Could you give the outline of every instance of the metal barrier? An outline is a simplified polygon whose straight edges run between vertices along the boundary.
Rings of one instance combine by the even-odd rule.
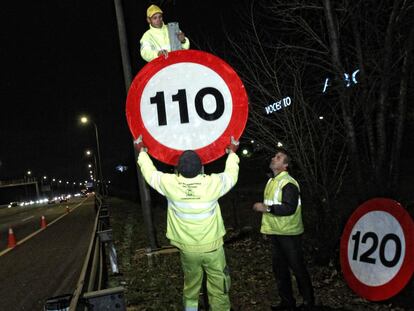
[[[106,288],[107,279],[108,277],[106,255],[107,251],[109,255],[109,261],[112,273],[119,273],[116,251],[113,243],[112,234],[112,229],[110,228],[109,205],[102,196],[95,195],[95,208],[97,215],[95,220],[94,229],[89,246],[86,258],[84,262],[76,288],[73,294],[49,298],[45,303],[44,310],[68,310],[73,311],[96,310],[118,310],[122,311],[126,310],[124,299],[124,287]]]

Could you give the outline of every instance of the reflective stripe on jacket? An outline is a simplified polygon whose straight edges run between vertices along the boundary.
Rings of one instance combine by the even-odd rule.
[[[155,167],[152,161],[146,152],[140,152],[138,159],[138,163],[140,167],[144,178],[151,187],[167,198],[168,202],[167,235],[172,244],[185,251],[194,252],[204,252],[216,249],[223,244],[222,238],[225,234],[225,230],[220,208],[217,200],[224,195],[237,183],[239,167],[239,158],[235,153],[229,154],[226,163],[224,172],[219,174],[210,174],[212,175],[201,174],[193,178],[186,178],[180,175],[160,172]]]
[[[294,214],[287,216],[277,216],[270,213],[264,213],[262,217],[261,233],[266,234],[291,235],[298,235],[304,232],[301,211],[301,201],[299,195],[298,201],[298,205]],[[294,184],[299,190],[299,185],[295,179],[289,175],[287,170],[268,180],[264,193],[264,203],[268,206],[282,204],[282,188],[289,183]]]
[[[140,40],[140,53],[143,59],[148,62],[158,57],[158,52],[161,50],[166,50],[170,53],[171,49],[168,31],[168,27],[164,24],[163,24],[162,28],[155,28],[149,25],[150,28],[144,33]],[[190,44],[188,38],[186,38],[185,43],[181,44],[183,49],[189,49]]]

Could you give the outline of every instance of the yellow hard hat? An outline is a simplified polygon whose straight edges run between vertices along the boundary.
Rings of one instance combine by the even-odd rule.
[[[147,12],[147,17],[151,18],[154,14],[159,13],[161,13],[162,15],[163,12],[159,7],[155,5],[152,5],[148,7]]]

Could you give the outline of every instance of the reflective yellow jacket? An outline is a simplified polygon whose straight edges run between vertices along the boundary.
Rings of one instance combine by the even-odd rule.
[[[164,173],[157,171],[152,161],[146,152],[140,152],[138,159],[138,163],[140,167],[144,178],[148,184],[162,195],[168,199],[167,230],[166,236],[172,244],[184,251],[191,252],[206,252],[214,250],[223,245],[223,238],[225,230],[220,208],[217,200],[228,192],[237,183],[239,168],[239,157],[234,153],[229,154],[226,163],[224,172],[219,174],[210,174],[212,175],[200,174],[193,178],[186,178],[178,174]]]
[[[302,221],[301,208],[301,201],[299,195],[298,201],[298,205],[294,214],[287,216],[278,216],[271,213],[264,213],[262,217],[261,233],[266,234],[289,235],[298,235],[303,233],[304,229]],[[293,177],[292,178],[286,170],[268,181],[264,193],[264,204],[268,205],[268,206],[280,204],[282,203],[282,188],[290,182],[299,188],[297,181]]]
[[[140,40],[140,53],[143,59],[148,62],[158,57],[158,52],[161,50],[167,50],[169,53],[171,50],[170,42],[168,32],[168,28],[164,23],[162,28],[155,28],[149,25],[150,28],[144,33]],[[182,49],[189,49],[190,45],[189,39],[187,37],[182,45]]]

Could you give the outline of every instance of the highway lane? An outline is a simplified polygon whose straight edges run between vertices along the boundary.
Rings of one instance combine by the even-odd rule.
[[[67,215],[65,207],[53,207],[35,208],[25,211],[12,212],[6,215],[1,215],[0,226],[6,227],[10,224],[16,224],[20,231],[27,230],[31,226],[38,230],[40,226],[39,214],[46,213],[50,220],[49,223],[61,215],[66,215],[28,240],[0,257],[0,310],[42,310],[45,300],[49,297],[70,293],[74,291],[86,254],[93,228],[94,221],[96,216],[94,208],[94,198],[92,197],[77,203],[73,200],[71,204],[72,211]],[[26,222],[32,225],[23,224]]]
[[[49,204],[35,205],[23,207],[15,207],[3,209],[0,210],[0,252],[7,247],[8,230],[11,226],[17,239],[20,240],[40,228],[41,220],[41,216],[45,217],[47,223],[51,222],[58,217],[66,213],[66,207],[71,209],[84,200],[84,198],[76,198],[63,203]]]

